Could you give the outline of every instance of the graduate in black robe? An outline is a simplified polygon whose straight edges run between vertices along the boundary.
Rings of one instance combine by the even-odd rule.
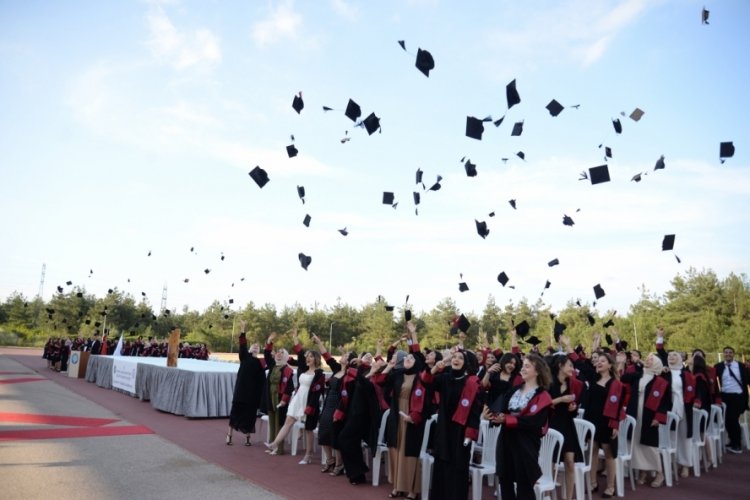
[[[226,437],[226,444],[231,446],[233,429],[246,434],[246,446],[251,446],[250,434],[255,433],[255,424],[265,385],[265,361],[256,357],[259,351],[259,346],[254,344],[248,349],[245,331],[245,320],[240,320],[239,354],[240,366],[237,373],[229,422],[229,427]]]
[[[542,436],[547,432],[549,415],[552,407],[552,400],[546,389],[551,381],[551,374],[548,366],[540,356],[530,353],[524,360],[521,371],[524,383],[513,388],[490,407],[484,409],[484,415],[495,425],[502,425],[496,449],[496,470],[500,483],[501,493],[504,500],[522,499],[527,500],[535,499],[534,484],[541,476],[542,472],[538,462]]]
[[[434,390],[439,395],[438,418],[434,425],[435,431],[433,447],[434,460],[430,498],[450,500],[464,500],[468,498],[469,488],[469,470],[471,442],[477,440],[479,424],[481,414],[480,381],[473,373],[477,372],[478,364],[476,356],[470,351],[456,350],[448,363],[445,359],[437,363],[429,376],[424,377],[426,383],[431,383]]]

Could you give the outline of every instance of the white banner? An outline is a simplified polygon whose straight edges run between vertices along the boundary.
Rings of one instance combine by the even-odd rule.
[[[125,357],[113,357],[113,363],[112,384],[113,388],[117,388],[128,392],[132,394],[136,393],[137,362],[132,361]]]

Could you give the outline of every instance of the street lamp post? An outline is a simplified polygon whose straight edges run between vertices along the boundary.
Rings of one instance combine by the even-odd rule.
[[[332,352],[333,351],[332,338],[332,333],[333,323],[332,321],[330,325],[329,336],[329,348]]]

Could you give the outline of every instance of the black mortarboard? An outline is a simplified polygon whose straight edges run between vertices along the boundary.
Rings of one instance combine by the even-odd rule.
[[[416,174],[416,184],[422,183],[423,172],[421,169],[417,169]]]
[[[459,291],[462,292],[468,291],[469,289],[468,285],[464,282],[460,282],[462,283],[459,283]]]
[[[466,333],[470,327],[472,325],[471,324],[464,314],[461,314],[456,320],[454,324],[458,329],[464,333]]]
[[[665,169],[664,155],[661,155],[659,159],[656,161],[655,165],[654,170]]]
[[[498,276],[497,279],[502,285],[504,287],[509,282],[509,278],[505,272],[501,272]]]
[[[525,161],[525,153],[522,151],[520,151],[515,154],[520,158]]]
[[[152,251],[150,249],[147,255],[148,256],[150,257],[152,255]]]
[[[405,321],[411,321],[412,318],[412,314],[410,309],[406,309],[404,312],[405,317]]]
[[[399,40],[398,43],[402,48],[405,52],[406,51],[405,42],[404,40]]]
[[[526,336],[529,333],[530,329],[528,322],[525,320],[520,323],[514,327],[518,336],[522,338]]]
[[[623,351],[627,351],[628,346],[628,342],[623,340],[620,341],[620,346]]]
[[[337,230],[344,236],[346,236],[348,235],[348,231],[346,227],[342,229]]]
[[[589,177],[592,185],[611,181],[610,180],[608,168],[606,164],[600,166],[589,168]]]
[[[554,99],[546,106],[546,109],[550,112],[551,116],[555,117],[559,115],[564,109],[564,108],[559,102]]]
[[[559,322],[559,321],[555,320],[553,334],[554,332],[554,337],[557,342],[559,342],[559,338],[564,332],[567,327],[565,324]]]
[[[299,114],[304,107],[304,103],[300,92],[299,94],[294,97],[292,106],[295,111]]]
[[[474,139],[481,140],[484,129],[483,121],[471,116],[467,116],[466,123],[466,136]]]
[[[505,116],[504,116],[493,122],[496,127],[499,127],[502,123],[504,120]]]
[[[97,329],[98,328],[101,326],[101,323],[99,322],[95,322],[94,325]]]
[[[78,298],[82,298],[83,297],[83,293],[81,292],[77,292],[76,295]]]
[[[706,9],[702,8],[701,18],[702,24],[704,24],[708,25],[709,23],[709,19],[710,11]]]
[[[590,313],[586,313],[587,319],[590,325],[590,326],[594,326],[594,325],[596,321],[594,317]]]
[[[64,290],[62,286],[57,286],[57,290],[59,293],[63,293]]]
[[[429,77],[430,70],[434,69],[435,64],[432,55],[427,51],[420,48],[417,53],[415,66],[426,76]]]
[[[506,97],[507,101],[508,109],[512,108],[514,105],[520,103],[521,99],[517,91],[516,86],[516,81],[515,79],[506,85]]]
[[[551,284],[552,283],[548,280],[547,279],[544,287],[544,289],[546,289],[550,288]]]
[[[566,215],[564,215],[563,220],[563,224],[569,226],[573,226],[574,224],[574,222],[572,218]]]
[[[83,322],[87,325],[90,325],[91,322],[90,319],[87,319]]]
[[[606,321],[603,325],[603,328],[605,328],[609,327],[614,326],[614,322],[613,319],[610,318],[610,319]]]
[[[72,281],[67,281],[66,284],[66,286],[71,286],[73,284]]]
[[[253,179],[260,188],[262,188],[269,182],[269,178],[266,171],[257,165],[250,173],[249,171],[249,176]]]
[[[490,232],[485,221],[478,221],[475,219],[476,228],[477,232],[483,239],[487,236],[488,236]]]
[[[605,293],[600,284],[598,284],[593,287],[596,299],[599,299],[605,296]]]
[[[380,120],[373,111],[363,122],[364,126],[368,133],[368,135],[372,135],[376,131],[380,129]]]
[[[300,252],[298,255],[298,258],[303,269],[307,270],[312,260],[311,256],[307,256],[303,253]]]
[[[464,165],[465,166],[465,170],[468,177],[473,177],[477,176],[477,174],[476,165],[470,162],[472,161],[468,160],[467,160]]]
[[[631,181],[640,182],[642,179],[642,173],[639,173],[635,175],[631,178]]]
[[[621,134],[622,132],[622,127],[621,123],[619,119],[614,119],[613,121],[612,119],[613,126],[617,134]]]
[[[286,147],[286,150],[289,158],[293,158],[293,157],[297,156],[298,152],[297,148],[296,148],[293,144]]]
[[[308,214],[306,214],[305,219],[304,217],[303,224],[307,227],[309,227],[311,220],[311,216]]]
[[[146,293],[145,292],[141,292],[142,297],[146,297]]]
[[[612,149],[609,147],[605,147],[605,155],[607,158],[611,158],[613,157],[612,153]]]
[[[516,205],[516,201],[515,199],[511,199],[510,201],[509,199],[509,203],[513,209],[517,209]]]
[[[303,204],[305,203],[305,199],[304,201],[305,195],[305,190],[304,186],[299,186],[298,184],[297,188],[297,192],[300,199],[302,200]]]
[[[607,345],[611,345],[613,344],[613,340],[610,334],[605,334],[605,339],[607,343]]]
[[[735,148],[732,141],[728,142],[724,142],[720,143],[720,159],[722,160],[722,164],[725,158],[732,158],[735,152]]]
[[[556,258],[548,262],[548,266],[551,267],[556,266],[554,265],[559,265],[559,259]]]
[[[389,305],[385,305],[385,310],[388,312],[393,312],[394,310],[394,306]]]
[[[639,108],[636,107],[632,113],[628,116],[633,120],[637,122],[641,119],[640,118],[644,115],[644,111]]]
[[[440,182],[442,179],[442,178],[439,174],[435,183],[428,189],[431,191],[436,191],[441,189],[441,185]]]
[[[394,201],[394,193],[392,192],[383,192],[382,201],[383,204],[392,205]]]
[[[345,116],[349,117],[354,123],[362,114],[360,106],[357,103],[350,99],[349,100],[345,112]]]
[[[419,206],[421,197],[419,192],[413,192],[413,196],[414,204]]]
[[[211,273],[210,272],[210,270],[211,269],[208,268],[204,269],[204,273],[207,274]]]
[[[114,291],[114,290],[110,288],[109,290],[108,288],[108,294],[112,294]]]
[[[516,122],[513,127],[511,134],[511,136],[519,136],[522,134],[523,130],[523,121],[519,122]]]
[[[233,304],[234,302],[234,300],[230,298],[228,301],[229,304]]]
[[[669,250],[673,250],[675,239],[675,235],[673,234],[669,234],[671,235],[665,235],[662,242],[662,250],[665,251]]]
[[[540,341],[536,336],[530,336],[529,338],[525,340],[528,344],[530,344],[534,346],[538,345],[542,343],[541,339]]]

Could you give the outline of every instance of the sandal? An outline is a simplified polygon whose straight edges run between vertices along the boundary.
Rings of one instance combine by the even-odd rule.
[[[321,473],[324,473],[329,472],[334,468],[335,464],[335,460],[332,459],[322,466],[321,471]]]
[[[334,467],[332,471],[328,474],[334,477],[339,476],[344,474],[344,465],[342,464],[343,465],[338,465]]]
[[[399,498],[404,496],[404,492],[398,491],[392,491],[392,492],[388,494],[388,498]]]
[[[226,436],[226,445],[232,445],[232,435],[229,433],[227,433]]]

